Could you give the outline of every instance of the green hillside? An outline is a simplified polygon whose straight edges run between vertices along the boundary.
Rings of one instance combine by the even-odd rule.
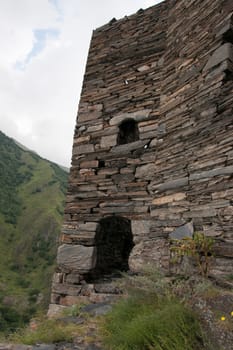
[[[55,260],[58,238],[63,215],[67,178],[68,174],[57,165],[41,158],[34,153],[21,148],[11,139],[0,132],[0,330],[11,330],[29,320],[34,313],[48,304],[51,279]]]

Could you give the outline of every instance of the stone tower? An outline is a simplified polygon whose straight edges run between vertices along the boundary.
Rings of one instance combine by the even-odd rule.
[[[165,270],[169,270],[169,237],[191,235],[195,229],[215,239],[215,256],[211,274],[226,275],[232,273],[233,239],[233,72],[233,0],[167,0],[157,5],[120,20],[113,19],[106,25],[94,31],[89,52],[74,137],[72,163],[70,174],[64,222],[58,254],[58,267],[53,279],[52,304],[71,305],[87,297],[96,300],[101,295],[107,297],[111,291],[102,278],[118,270],[140,271],[141,266],[150,262]]]

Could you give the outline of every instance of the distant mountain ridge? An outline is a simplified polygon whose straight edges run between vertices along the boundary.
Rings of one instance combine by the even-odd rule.
[[[13,138],[12,139],[16,144],[17,145],[23,150],[26,151],[33,153],[37,155],[41,158],[36,151],[30,149],[19,142]],[[66,172],[69,172],[69,168],[59,164],[57,164],[58,166]]]
[[[42,158],[34,152],[29,150],[0,131],[0,326],[1,330],[11,330],[20,325],[31,317],[35,311],[47,305],[58,240],[63,214],[68,173],[59,166]]]

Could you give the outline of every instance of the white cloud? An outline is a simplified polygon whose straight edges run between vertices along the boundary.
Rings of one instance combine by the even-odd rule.
[[[33,46],[34,37],[33,33],[33,29],[40,28],[46,28],[46,26],[56,26],[57,20],[57,13],[52,4],[45,0],[22,0],[18,1],[12,0],[0,0],[0,30],[1,52],[0,63],[8,66],[18,60],[22,60],[29,53]]]
[[[69,166],[70,162],[73,133],[79,96],[83,79],[83,75],[92,29],[104,24],[114,17],[118,18],[134,13],[140,8],[145,8],[152,5],[157,1],[125,0],[112,1],[106,0],[100,0],[95,2],[88,0],[0,0],[0,37],[2,49],[0,59],[0,98],[1,102],[0,117],[0,129],[26,146],[34,150],[42,156],[56,162]],[[50,35],[52,30],[56,35]]]

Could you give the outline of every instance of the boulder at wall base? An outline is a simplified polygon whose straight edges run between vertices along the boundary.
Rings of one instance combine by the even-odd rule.
[[[153,266],[161,270],[167,271],[169,267],[169,244],[167,240],[163,239],[158,239],[154,240],[142,241],[134,246],[131,252],[129,259],[129,263],[130,271],[137,273],[143,271],[146,266],[150,267]]]
[[[62,244],[58,249],[57,262],[59,266],[63,267],[67,267],[70,269],[77,271],[81,273],[86,273],[93,269],[95,267],[96,261],[96,251],[95,247],[89,247],[78,245],[74,245]]]

